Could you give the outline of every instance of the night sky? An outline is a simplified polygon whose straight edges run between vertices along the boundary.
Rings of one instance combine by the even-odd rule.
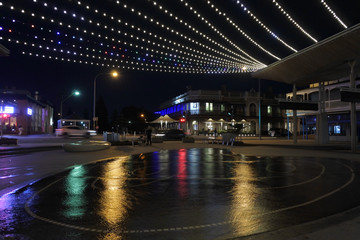
[[[61,95],[68,96],[74,88],[82,92],[81,96],[68,99],[64,104],[64,112],[70,107],[80,115],[85,109],[92,113],[93,81],[97,74],[110,71],[115,68],[121,73],[117,80],[101,76],[97,81],[97,96],[103,96],[110,112],[114,109],[120,109],[125,106],[133,105],[156,111],[161,103],[186,91],[187,86],[197,89],[219,89],[225,84],[228,90],[243,91],[258,87],[258,80],[250,78],[250,72],[270,64],[284,57],[344,30],[360,22],[360,1],[356,0],[329,1],[311,0],[249,0],[245,1],[227,0],[198,0],[194,1],[172,0],[126,0],[83,1],[0,0],[0,43],[8,48],[11,52],[9,57],[0,57],[0,88],[9,88],[26,89],[33,93],[38,90],[42,98],[53,103],[55,110],[59,111]],[[262,80],[263,91],[270,86],[278,93],[291,91],[291,86]]]

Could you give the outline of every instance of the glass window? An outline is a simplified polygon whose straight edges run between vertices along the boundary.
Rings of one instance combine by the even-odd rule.
[[[334,128],[334,134],[341,134],[341,126],[339,125],[335,125]]]
[[[213,103],[210,103],[206,102],[206,111],[213,111]]]
[[[221,112],[224,112],[225,110],[225,105],[223,104],[221,104],[220,107]]]

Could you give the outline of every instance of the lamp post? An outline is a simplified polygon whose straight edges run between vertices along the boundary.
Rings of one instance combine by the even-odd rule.
[[[114,78],[118,77],[118,72],[114,71],[113,71],[109,73],[100,73],[95,76],[93,83],[94,87],[93,102],[93,127],[95,131],[96,129],[96,123],[97,119],[96,114],[96,81],[99,76],[105,75],[109,75],[113,77]]]
[[[79,96],[80,94],[80,92],[76,90],[74,90],[71,94],[64,99],[64,96],[62,96],[61,104],[60,109],[60,118],[61,120],[63,115],[62,114],[63,102],[64,102],[71,97],[75,95],[75,96]]]

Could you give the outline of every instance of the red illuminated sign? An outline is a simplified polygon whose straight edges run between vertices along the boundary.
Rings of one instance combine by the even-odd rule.
[[[184,118],[180,118],[180,122],[183,123],[187,122],[186,121],[186,119]]]
[[[0,114],[0,118],[6,118],[10,117],[10,115],[5,113],[1,113],[3,114]]]

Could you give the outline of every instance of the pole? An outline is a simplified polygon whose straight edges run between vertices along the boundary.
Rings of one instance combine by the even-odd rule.
[[[258,101],[259,109],[259,140],[261,140],[261,86],[260,79],[258,79],[259,95],[259,103]]]
[[[101,74],[99,74],[95,76],[93,86],[94,84],[93,88],[94,86],[93,93],[93,128],[96,132],[96,112],[95,114],[96,106],[95,108],[96,104],[96,81],[97,77]]]
[[[352,152],[356,152],[357,144],[357,125],[356,106],[356,102],[351,102],[350,104],[350,108],[351,112],[350,115],[351,125],[351,150]],[[355,68],[356,61],[353,61],[349,63],[349,64],[351,68],[350,77],[350,89],[354,89],[356,88],[355,79],[356,76],[355,75],[354,66]]]
[[[288,134],[288,139],[290,139],[290,135],[289,122],[289,116],[287,112],[286,116],[287,114],[287,134],[288,132],[287,136]]]
[[[61,120],[63,115],[62,115],[63,101],[63,96],[61,97],[62,99],[61,98],[60,112],[60,120],[63,121]]]
[[[293,140],[294,144],[297,144],[297,127],[298,129],[297,120],[297,110],[295,109],[293,109]],[[293,100],[295,103],[296,99],[296,86],[297,85],[293,84]]]

